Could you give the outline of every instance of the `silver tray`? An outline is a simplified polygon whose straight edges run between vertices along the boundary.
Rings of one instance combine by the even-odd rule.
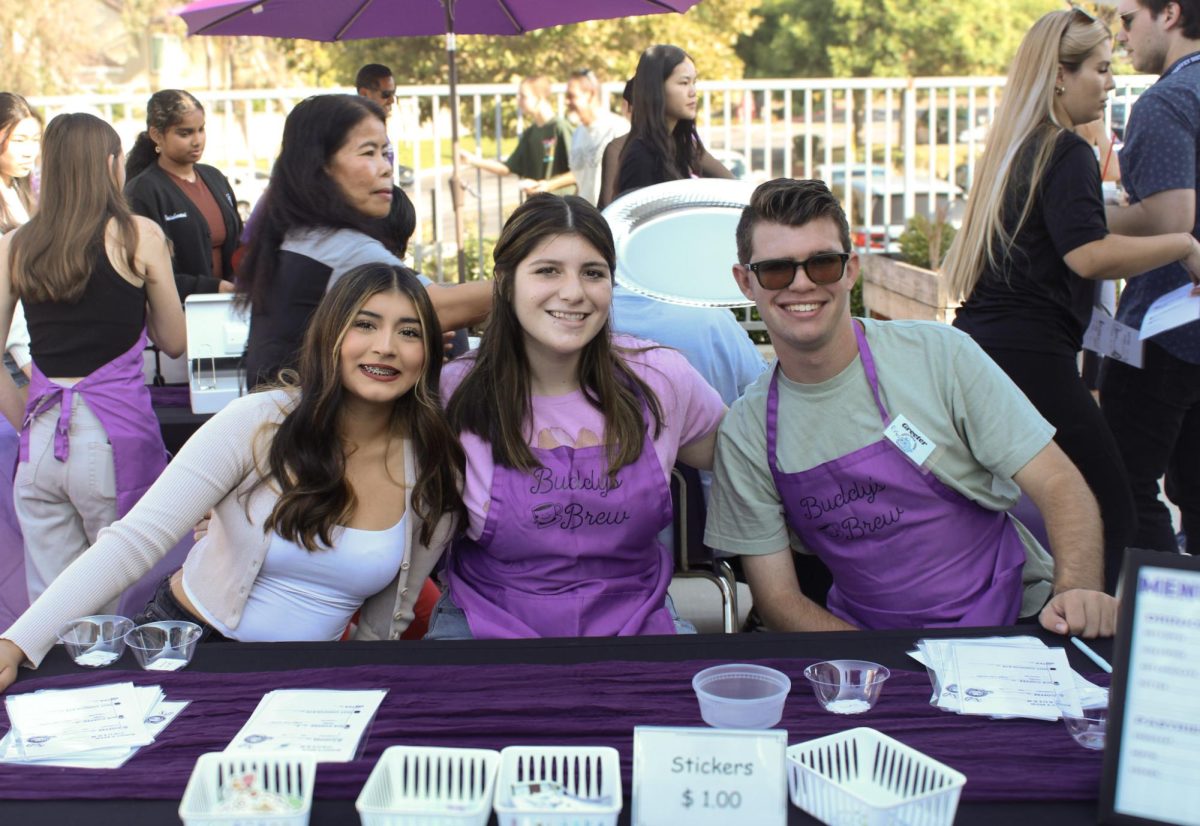
[[[740,292],[731,270],[737,261],[735,231],[743,209],[755,188],[751,182],[727,179],[684,179],[635,190],[611,203],[603,212],[613,231],[617,257],[616,282],[633,291],[666,302],[701,307],[735,307],[753,304]]]

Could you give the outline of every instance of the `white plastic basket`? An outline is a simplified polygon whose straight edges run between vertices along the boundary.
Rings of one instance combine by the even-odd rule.
[[[393,746],[384,750],[355,803],[363,826],[485,826],[491,813],[496,775],[500,760],[500,752],[481,749]]]
[[[872,728],[860,727],[787,748],[790,796],[794,805],[830,826],[949,826],[953,822],[961,790],[966,782],[965,775]]]
[[[614,826],[623,805],[623,800],[618,751],[609,747],[558,747],[510,746],[502,750],[495,800],[495,809],[499,826]],[[515,808],[512,803],[513,783],[551,781],[561,784],[569,793],[587,798],[609,797],[609,804],[594,812],[570,812],[540,811]]]
[[[248,755],[220,752],[201,754],[191,775],[179,808],[179,815],[186,826],[199,826],[203,824],[219,824],[223,826],[306,826],[310,819],[317,762],[312,757],[293,754],[266,755],[260,754]],[[248,773],[255,773],[262,790],[300,799],[302,803],[298,810],[286,813],[219,812],[221,788],[228,780]]]

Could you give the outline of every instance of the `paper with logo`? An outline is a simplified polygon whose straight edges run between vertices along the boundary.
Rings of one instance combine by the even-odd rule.
[[[24,759],[19,756],[16,740],[11,730],[0,741],[0,762],[43,765],[47,766],[73,768],[119,768],[138,752],[139,747],[120,747],[92,749],[69,755],[49,758],[35,757]],[[163,730],[186,709],[190,701],[156,701],[146,716],[144,722],[152,737],[156,740]],[[149,687],[152,693],[158,687]]]
[[[1145,313],[1139,334],[1139,339],[1143,340],[1186,324],[1200,320],[1200,295],[1192,295],[1194,285],[1190,283],[1165,294],[1151,304]]]
[[[1141,368],[1143,361],[1143,345],[1137,329],[1124,324],[1111,317],[1101,308],[1096,308],[1083,338],[1083,347],[1100,355],[1112,358],[1134,367]]]
[[[1011,716],[1051,720],[1060,719],[1063,710],[1079,716],[1082,711],[1072,672],[1063,649],[961,644],[954,649],[962,714],[996,716]]]
[[[229,752],[296,752],[315,756],[319,762],[347,762],[354,759],[360,742],[385,696],[386,690],[339,691],[335,690],[277,690],[265,695],[247,722],[225,749]]]
[[[126,748],[146,745],[154,739],[144,722],[148,695],[127,682],[76,689],[42,691],[7,697],[6,702],[17,757],[22,760],[41,759],[65,756],[100,748]],[[161,691],[154,686],[153,691],[161,695]]]

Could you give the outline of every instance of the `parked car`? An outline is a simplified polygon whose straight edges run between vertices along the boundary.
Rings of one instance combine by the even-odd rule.
[[[986,109],[976,109],[974,125],[970,123],[969,112],[965,105],[955,108],[955,143],[981,142],[985,140],[990,123]],[[934,112],[936,144],[948,144],[950,139],[949,128],[950,121],[947,109],[939,106]],[[927,144],[929,140],[929,109],[923,109],[917,112],[916,121],[915,136],[916,142]]]
[[[749,178],[750,170],[745,155],[737,151],[725,149],[710,150],[710,154],[731,172],[735,178],[745,180]]]

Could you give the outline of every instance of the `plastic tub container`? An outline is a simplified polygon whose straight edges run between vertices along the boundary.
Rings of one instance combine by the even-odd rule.
[[[199,826],[203,824],[221,824],[228,826],[304,826],[310,819],[317,762],[312,757],[294,754],[264,754],[247,756],[218,752],[204,754],[198,759],[188,783],[178,811],[185,826]],[[234,811],[222,810],[226,790],[240,782],[245,784],[247,777],[252,777],[251,783],[267,795],[278,795],[296,804],[292,810],[277,812],[244,810]]]
[[[500,752],[480,749],[392,746],[385,750],[373,769],[355,804],[363,826],[486,826],[491,813]]]
[[[510,746],[501,751],[494,806],[499,826],[614,826],[623,806],[623,798],[618,751],[609,747]],[[545,782],[557,783],[569,794],[595,802],[588,812],[521,808],[513,804],[514,785]]]
[[[698,699],[702,718],[708,725],[718,728],[767,729],[778,723],[781,718],[786,699],[791,689],[791,679],[781,672],[765,666],[750,664],[724,664],[702,670],[693,677],[692,683]]]
[[[827,711],[838,714],[855,714],[869,711],[878,700],[884,683],[890,676],[890,670],[875,662],[856,660],[832,660],[814,664],[805,669],[804,675],[812,685],[819,704]]]
[[[181,669],[190,662],[202,633],[201,627],[195,623],[183,621],[163,621],[144,624],[134,628],[126,634],[126,643],[143,669],[150,670],[172,671]]]
[[[57,635],[76,664],[86,667],[102,667],[116,662],[124,652],[126,646],[125,635],[134,627],[131,619],[117,615],[93,615],[76,619],[60,628]]]
[[[961,791],[967,780],[963,774],[872,728],[860,727],[787,748],[789,789],[793,804],[824,823],[863,826],[891,826],[895,824],[919,824],[923,826],[949,826],[953,823]]]

